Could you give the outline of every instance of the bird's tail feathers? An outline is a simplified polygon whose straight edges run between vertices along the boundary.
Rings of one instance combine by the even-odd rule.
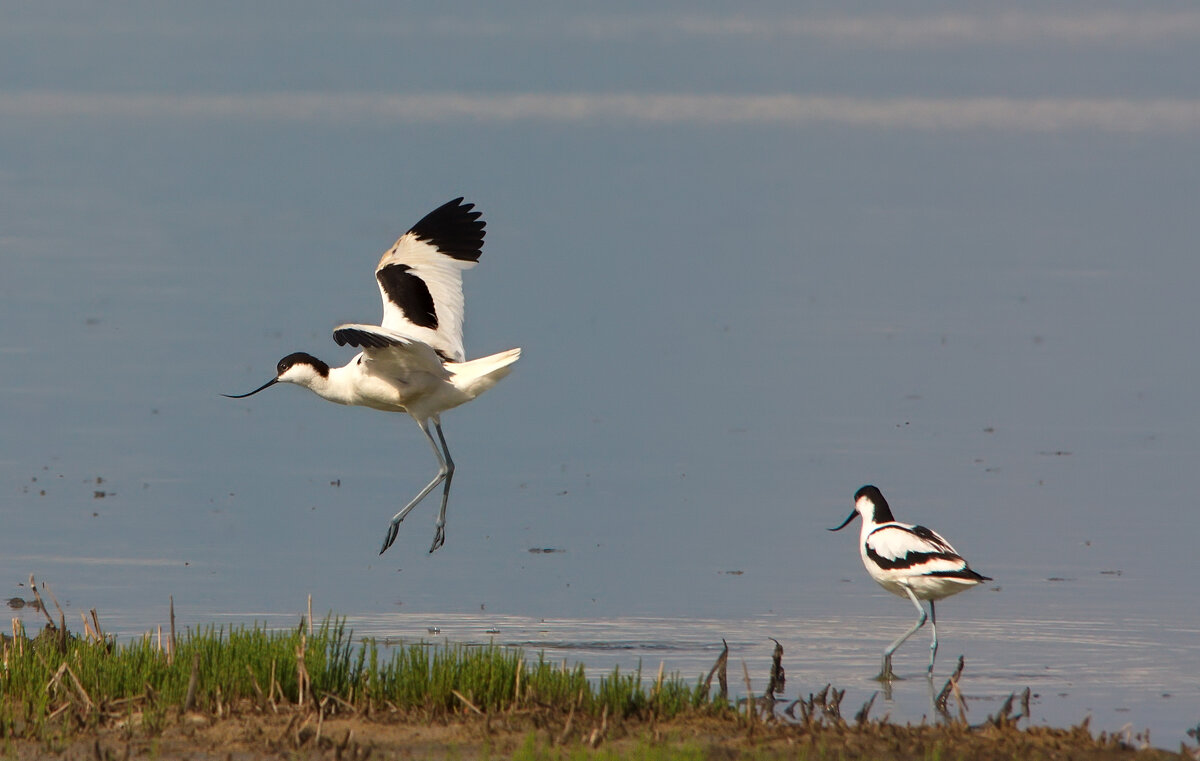
[[[514,348],[506,351],[461,363],[446,363],[445,367],[451,373],[450,382],[472,399],[489,389],[510,372],[512,364],[520,358],[521,348]]]

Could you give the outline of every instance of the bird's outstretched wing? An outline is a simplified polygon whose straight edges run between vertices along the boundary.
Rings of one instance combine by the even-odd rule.
[[[390,329],[362,324],[344,324],[334,329],[333,338],[338,345],[348,345],[362,349],[364,361],[376,365],[382,374],[397,378],[404,378],[415,372],[425,372],[446,380],[450,375],[438,353],[426,343],[408,337]]]
[[[485,231],[480,211],[472,211],[474,205],[457,198],[432,211],[398,239],[380,260],[376,272],[384,309],[381,326],[427,344],[445,359],[457,362],[465,361],[462,336],[464,316],[464,302],[462,290],[462,271],[474,266],[480,257]]]
[[[901,524],[887,524],[870,533],[865,540],[865,546],[868,557],[884,570],[898,570],[930,575],[954,575],[968,570],[966,562],[945,539],[931,530],[922,526],[908,526]]]

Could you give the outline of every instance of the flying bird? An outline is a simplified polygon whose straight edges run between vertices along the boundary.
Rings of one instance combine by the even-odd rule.
[[[839,531],[860,515],[863,520],[859,549],[863,563],[870,576],[886,590],[900,597],[908,597],[920,612],[917,623],[885,649],[878,681],[888,681],[895,678],[891,664],[891,656],[899,646],[926,623],[927,617],[920,600],[929,600],[929,619],[932,629],[928,675],[932,676],[938,644],[937,640],[935,602],[992,579],[971,569],[965,559],[940,535],[924,526],[896,522],[885,498],[877,487],[866,484],[855,493],[853,510],[843,523],[829,531]]]
[[[467,362],[463,345],[464,300],[462,290],[462,271],[474,267],[481,255],[485,224],[479,211],[459,197],[432,211],[405,233],[382,256],[374,273],[383,301],[382,325],[344,324],[333,329],[334,342],[362,349],[344,367],[333,367],[306,352],[291,353],[278,362],[275,377],[250,393],[224,396],[243,399],[280,382],[300,385],[333,402],[411,415],[431,445],[438,464],[437,473],[429,483],[391,519],[380,555],[394,543],[401,522],[417,504],[440,484],[444,485],[431,553],[444,544],[447,503],[455,467],[442,430],[441,413],[475,399],[508,374],[522,351],[516,348]]]

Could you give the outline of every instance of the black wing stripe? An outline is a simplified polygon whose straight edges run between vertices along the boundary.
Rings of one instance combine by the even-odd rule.
[[[868,558],[879,567],[885,570],[909,569],[926,563],[933,560],[944,560],[963,563],[963,559],[956,554],[947,552],[908,552],[902,557],[885,557],[876,552],[874,548],[867,544],[866,551]],[[957,574],[961,571],[933,573],[928,575],[946,575],[950,573]]]
[[[431,243],[443,254],[458,260],[477,262],[481,254],[486,223],[480,220],[481,212],[473,211],[474,204],[463,204],[463,198],[459,197],[449,202],[429,213],[408,231],[418,238]]]
[[[334,331],[333,338],[339,346],[348,345],[359,348],[384,348],[389,346],[402,345],[404,342],[374,333],[368,332],[353,328],[341,328]]]
[[[438,321],[435,302],[429,289],[424,280],[411,272],[412,268],[404,264],[396,263],[381,268],[376,274],[377,279],[390,301],[402,311],[406,319],[414,325],[434,330],[438,328]]]

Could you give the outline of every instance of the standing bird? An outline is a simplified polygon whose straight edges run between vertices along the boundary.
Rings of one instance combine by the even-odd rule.
[[[518,348],[466,362],[462,337],[464,310],[461,271],[475,266],[481,254],[485,225],[479,211],[459,197],[432,211],[402,236],[379,260],[375,274],[383,301],[382,325],[344,324],[333,329],[335,343],[363,349],[343,367],[333,367],[303,351],[291,354],[278,361],[276,377],[248,394],[223,396],[243,399],[280,382],[302,385],[331,402],[410,414],[427,438],[438,462],[438,473],[411,501],[392,518],[380,554],[393,545],[403,518],[441,482],[444,486],[431,553],[444,544],[447,501],[455,468],[441,427],[440,414],[475,398],[508,374],[522,351]],[[437,434],[437,443],[428,429],[431,422]]]
[[[926,623],[927,616],[919,600],[929,600],[929,619],[933,629],[928,675],[932,676],[937,647],[935,602],[991,579],[974,571],[944,538],[926,527],[896,522],[887,502],[877,487],[868,484],[856,491],[853,511],[843,523],[829,531],[839,531],[860,515],[863,521],[859,548],[864,566],[873,579],[888,591],[902,597],[907,596],[919,610],[919,617],[915,625],[887,647],[884,653],[878,681],[888,681],[895,678],[891,665],[891,656],[898,647]]]

